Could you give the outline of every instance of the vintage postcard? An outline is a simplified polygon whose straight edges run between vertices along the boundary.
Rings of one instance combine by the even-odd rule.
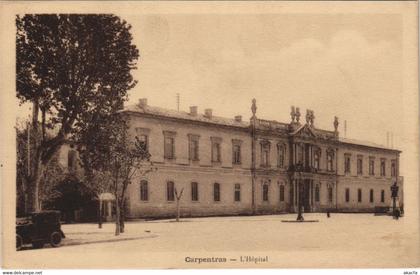
[[[108,1],[24,2],[0,1],[1,115],[2,265],[7,269],[91,268],[104,269],[187,268],[417,268],[420,264],[419,219],[418,1],[252,1],[190,2]]]

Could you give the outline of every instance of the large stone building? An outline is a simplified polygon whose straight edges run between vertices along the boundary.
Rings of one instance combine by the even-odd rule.
[[[292,107],[290,123],[285,123],[257,118],[257,107],[254,99],[251,106],[252,116],[250,121],[244,121],[239,115],[232,119],[214,116],[211,109],[206,109],[204,114],[200,114],[195,106],[190,108],[190,112],[175,111],[149,106],[146,99],[141,99],[137,105],[127,107],[121,112],[129,117],[130,134],[137,137],[147,146],[157,171],[138,178],[129,187],[128,216],[133,218],[140,217],[163,217],[174,216],[176,212],[176,201],[173,190],[184,191],[181,200],[181,214],[187,216],[228,215],[296,212],[300,197],[305,212],[333,211],[362,212],[371,212],[379,208],[386,208],[392,206],[390,186],[397,181],[400,188],[400,204],[402,200],[402,178],[398,173],[400,151],[375,144],[340,138],[338,130],[338,119],[334,118],[332,125],[333,131],[319,129],[314,126],[314,111],[307,110],[305,118],[301,118],[300,109]]]

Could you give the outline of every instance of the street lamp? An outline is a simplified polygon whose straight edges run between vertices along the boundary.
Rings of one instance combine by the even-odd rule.
[[[398,197],[398,193],[399,187],[397,185],[397,181],[395,181],[393,185],[390,187],[391,191],[391,196],[393,200],[393,215],[396,219],[397,216],[396,209],[396,198]]]
[[[301,185],[302,178],[302,174],[300,164],[298,167],[298,196],[299,194],[298,201],[298,210],[297,221],[301,221],[300,222],[304,221],[304,219],[302,213],[302,183]]]

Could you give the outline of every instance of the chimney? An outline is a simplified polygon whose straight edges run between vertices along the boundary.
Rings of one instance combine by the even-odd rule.
[[[240,115],[238,115],[234,117],[235,121],[238,122],[242,122],[242,116]]]
[[[212,117],[212,109],[205,109],[205,117],[209,118],[210,120]]]
[[[140,97],[139,102],[138,104],[140,108],[148,107],[147,106],[147,98],[141,98]]]
[[[195,116],[197,115],[197,106],[190,106],[190,115]]]

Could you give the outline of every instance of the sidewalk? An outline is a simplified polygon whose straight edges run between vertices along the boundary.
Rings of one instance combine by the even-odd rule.
[[[106,223],[102,224],[102,228],[98,228],[98,224],[90,224],[66,224],[62,225],[62,229],[66,237],[62,242],[62,246],[67,246],[87,244],[114,242],[126,241],[144,239],[154,238],[158,236],[149,230],[140,228],[135,228],[126,223],[125,227],[127,231],[115,237],[115,223]]]

